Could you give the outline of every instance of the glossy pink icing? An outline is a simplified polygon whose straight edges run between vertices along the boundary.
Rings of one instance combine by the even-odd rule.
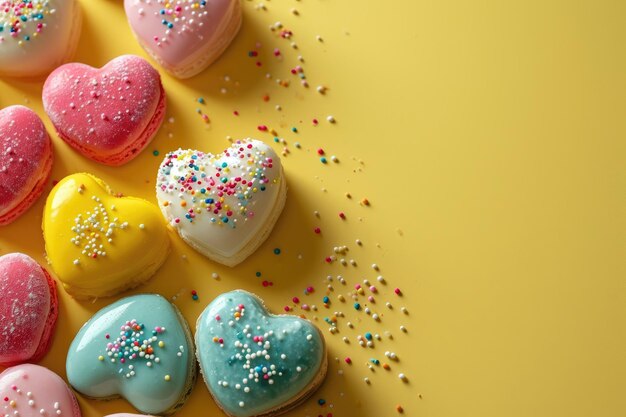
[[[218,44],[222,41],[221,37],[230,20],[234,18],[235,3],[240,0],[206,0],[206,4],[202,5],[200,0],[125,0],[125,8],[128,20],[136,36],[144,48],[148,50],[150,54],[167,66],[175,67],[186,66],[188,59],[194,59],[195,53],[204,49],[211,44]],[[171,24],[171,28],[164,24],[163,20]],[[192,4],[197,4],[200,6],[193,9]],[[163,9],[166,14],[160,14]]]
[[[24,417],[58,416],[71,417],[80,417],[81,413],[75,397],[64,381],[55,373],[41,366],[29,364],[25,364],[9,368],[0,374],[0,415],[6,415]]]
[[[35,112],[23,106],[15,105],[0,110],[0,224],[5,223],[1,219],[29,198],[29,206],[41,194],[42,188],[37,185],[48,178],[52,162],[52,147],[50,138],[41,120]],[[22,211],[28,207],[21,207]]]
[[[46,80],[43,90],[43,102],[45,110],[62,139],[85,155],[100,162],[107,163],[112,159],[119,158],[120,154],[129,152],[129,160],[147,145],[162,121],[164,114],[164,95],[159,74],[145,59],[131,55],[124,55],[114,59],[98,70],[84,64],[74,63],[64,65],[55,70]],[[147,133],[152,136],[146,138]]]

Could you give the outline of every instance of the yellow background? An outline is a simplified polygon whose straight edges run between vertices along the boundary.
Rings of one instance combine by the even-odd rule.
[[[398,403],[412,416],[626,416],[626,327],[624,158],[626,154],[626,1],[454,1],[398,0],[387,2],[324,0],[244,1],[243,30],[222,58],[201,75],[183,82],[162,73],[172,123],[166,122],[149,148],[125,167],[113,168],[95,164],[76,154],[55,136],[54,180],[76,171],[90,171],[107,181],[114,190],[154,201],[155,172],[164,153],[181,145],[218,153],[228,145],[227,138],[254,136],[273,143],[271,134],[257,132],[256,125],[266,124],[286,140],[290,153],[284,160],[289,187],[286,209],[267,242],[249,260],[232,269],[205,260],[173,235],[174,251],[152,281],[133,292],[155,291],[169,297],[180,294],[175,302],[192,325],[206,303],[219,293],[239,287],[258,293],[277,313],[295,295],[320,310],[306,315],[322,327],[329,343],[330,373],[321,390],[289,416],[393,416]],[[121,0],[82,0],[85,20],[76,60],[98,67],[123,52],[145,56],[127,27]],[[54,345],[42,363],[64,376],[64,360],[70,340],[85,320],[111,300],[77,303],[61,291],[60,315]],[[0,230],[0,254],[21,250],[44,262],[44,245],[40,229],[43,197],[20,220]],[[370,265],[376,262],[387,281],[370,308],[384,314],[380,323],[337,299],[338,294],[348,295],[356,283],[377,278]],[[0,81],[0,107],[25,103],[39,113],[54,132],[40,105],[41,82],[4,81]],[[178,416],[220,415],[201,380]],[[97,402],[79,398],[85,417],[132,410],[125,401]],[[323,260],[337,245],[347,245],[357,266],[327,265]],[[346,277],[346,287],[335,281],[329,310],[322,307],[327,275]],[[371,357],[385,361],[385,350],[399,355],[390,372],[365,365]],[[301,87],[290,71],[300,53],[311,88]],[[368,331],[382,336],[373,349],[359,347],[355,337]],[[339,334],[331,335],[322,319],[336,311],[346,315],[338,321]],[[268,27],[278,20],[295,34],[291,41],[281,38]],[[320,164],[316,148],[338,157],[339,163]],[[246,54],[260,41],[259,66]],[[209,115],[211,124],[203,123],[195,108]],[[301,293],[308,284],[317,288],[312,296]],[[201,301],[192,302],[189,290],[197,289]],[[316,85],[328,86],[326,96],[315,92]],[[288,88],[277,85],[276,78],[292,81]],[[282,51],[282,61],[272,55],[276,46]],[[270,279],[275,285],[264,289],[261,280]],[[409,379],[405,384],[396,376],[402,371]],[[329,114],[338,120],[334,126],[325,120]],[[393,294],[394,287],[402,288],[402,298]],[[345,211],[348,220],[340,221],[338,211]],[[360,205],[362,197],[370,200],[370,207]],[[349,355],[353,365],[342,362]]]

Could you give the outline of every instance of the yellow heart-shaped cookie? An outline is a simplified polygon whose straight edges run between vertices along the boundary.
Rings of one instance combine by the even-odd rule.
[[[137,286],[149,279],[163,263],[169,250],[169,237],[158,207],[145,200],[133,197],[116,197],[102,180],[90,174],[78,173],[64,178],[53,188],[46,202],[43,223],[43,231],[48,261],[67,292],[76,298],[106,297]]]

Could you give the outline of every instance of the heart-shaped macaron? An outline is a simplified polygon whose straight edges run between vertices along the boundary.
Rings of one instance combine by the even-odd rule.
[[[169,250],[169,239],[166,227],[156,206],[143,199],[132,197],[116,197],[102,180],[90,174],[80,173],[63,178],[53,189],[48,197],[44,210],[43,229],[47,258],[57,276],[68,293],[77,298],[90,298],[110,296],[138,285],[149,279],[164,262]]]
[[[243,417],[274,415],[292,408],[312,394],[323,381],[327,370],[327,357],[324,339],[321,333],[311,322],[294,316],[269,314],[258,296],[239,290],[220,295],[209,304],[198,319],[196,334],[196,348],[202,374],[210,392],[220,408],[230,416]]]
[[[44,268],[27,255],[19,253],[12,253],[0,257],[0,366],[9,366],[29,361],[37,362],[45,355],[50,345],[58,313],[58,306],[55,282]]]
[[[68,380],[77,391],[91,398],[106,399],[121,395],[142,413],[159,414],[170,414],[182,406],[189,395],[195,381],[196,369],[193,341],[187,324],[177,308],[160,295],[142,294],[121,299],[97,312],[80,330],[71,344],[67,356],[66,367]]]
[[[98,162],[109,165],[121,165],[136,157],[148,144],[156,134],[163,120],[165,113],[165,95],[158,72],[145,59],[132,55],[124,55],[114,59],[100,69],[77,63],[63,65],[50,74],[43,87],[43,100],[44,108],[61,138],[80,153]]]
[[[286,197],[286,184],[280,160],[271,147],[257,140],[246,140],[234,144],[219,155],[193,150],[179,150],[168,153],[161,164],[157,178],[156,192],[160,208],[166,218],[188,244],[209,258],[228,266],[236,265],[253,253],[269,235],[284,206]]]
[[[55,68],[72,57],[76,48],[79,37],[82,17],[77,0],[1,0],[0,5],[0,76],[21,77],[37,77],[46,75]]]
[[[0,110],[0,225],[4,225],[13,221],[32,205],[41,194],[50,175],[53,162],[52,144],[48,134],[40,118],[31,110],[23,106],[15,105]]]
[[[130,26],[135,36],[143,48],[165,69],[177,78],[188,78],[202,71],[219,57],[234,39],[241,25],[242,16],[240,0],[125,0],[125,9]]]
[[[4,416],[29,417],[54,416],[81,417],[80,409],[74,395],[63,379],[53,372],[41,366],[30,364],[24,364],[9,368],[0,373],[0,398],[4,399],[0,404],[0,414]]]

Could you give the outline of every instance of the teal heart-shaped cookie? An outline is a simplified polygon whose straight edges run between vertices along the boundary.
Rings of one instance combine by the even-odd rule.
[[[194,349],[189,328],[177,308],[160,295],[144,294],[124,298],[98,311],[80,330],[71,344],[68,352],[66,366],[68,381],[79,392],[90,398],[106,399],[122,396],[139,411],[149,414],[169,414],[181,407],[189,394],[195,380],[196,368]]]
[[[294,407],[313,393],[323,381],[327,368],[327,357],[324,339],[320,331],[309,321],[294,316],[270,314],[258,297],[245,291],[237,290],[219,296],[209,304],[198,319],[196,335],[196,348],[202,374],[208,389],[220,408],[229,415],[235,417],[265,416],[274,415]]]

